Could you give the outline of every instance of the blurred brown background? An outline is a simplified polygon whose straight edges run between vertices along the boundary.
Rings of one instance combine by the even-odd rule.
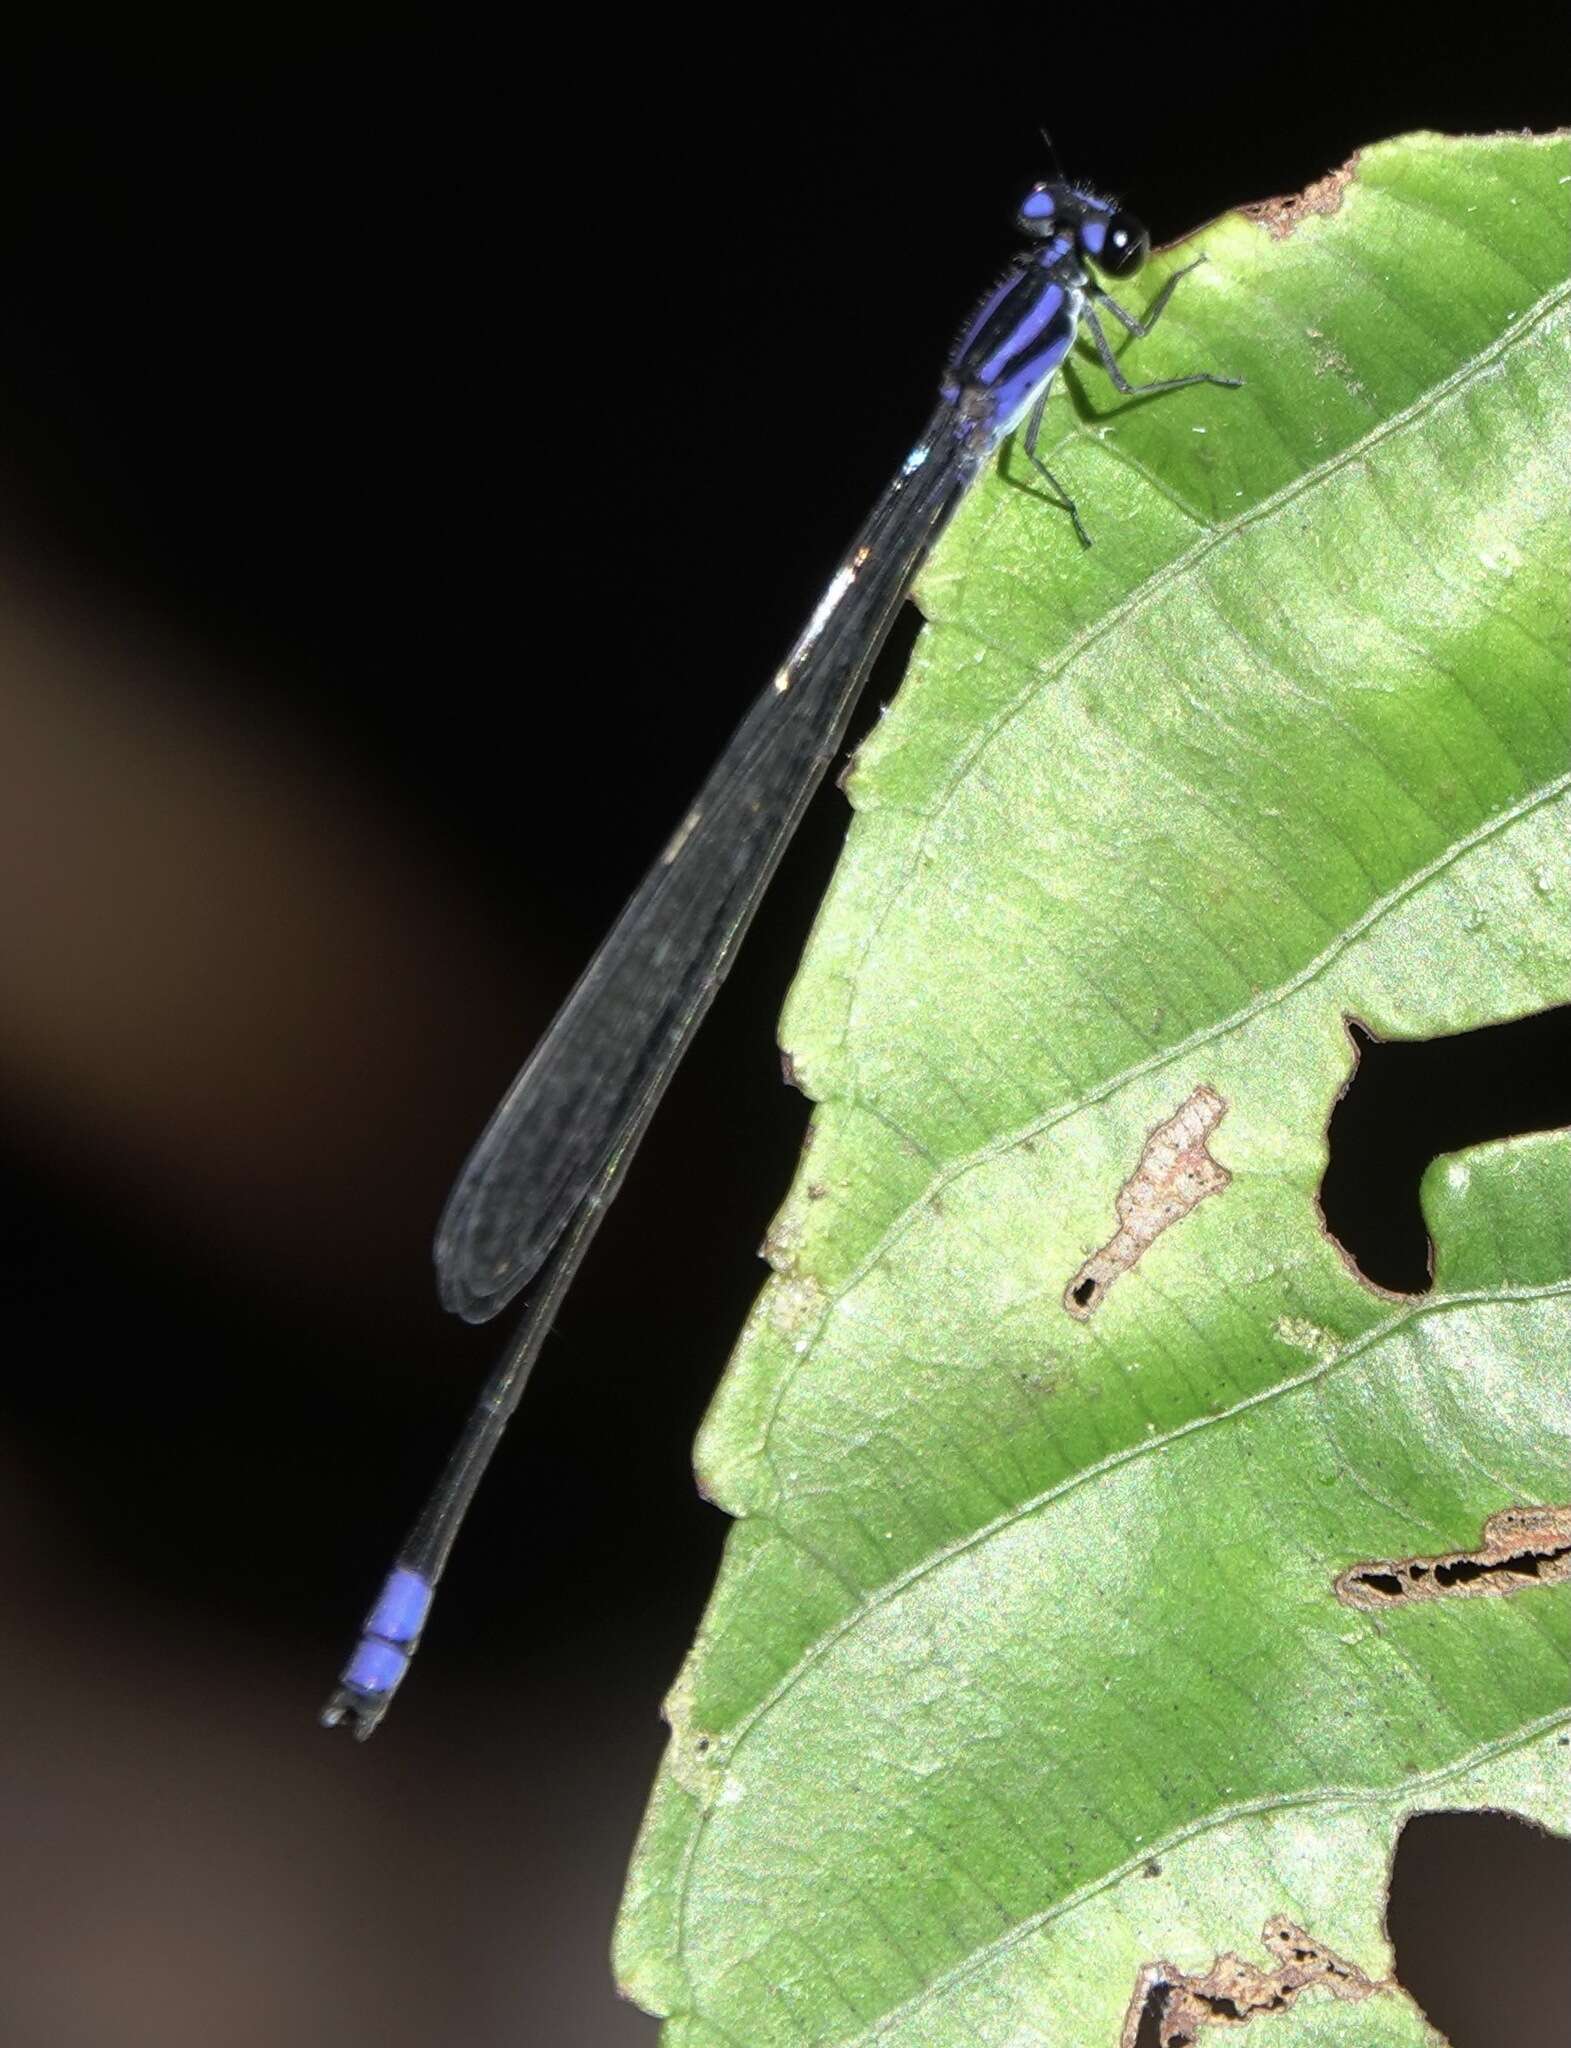
[[[318,10],[310,26],[16,39],[0,89],[0,1255],[5,1299],[0,1461],[0,2038],[13,2048],[653,2046],[654,2024],[615,2001],[604,1956],[622,1872],[662,1741],[656,1708],[693,1631],[724,1535],[687,1469],[692,1431],[762,1273],[753,1253],[795,1161],[806,1105],[779,1085],[772,1024],[845,821],[827,792],[599,1241],[458,1552],[418,1669],[387,1728],[364,1750],[320,1734],[312,1720],[369,1597],[498,1343],[437,1311],[427,1248],[446,1186],[498,1095],[783,645],[923,412],[950,333],[1002,254],[1016,189],[1043,172],[1038,118],[1071,168],[1120,188],[1165,239],[1237,201],[1298,187],[1368,140],[1415,127],[1552,126],[1566,112],[1547,14],[1503,18],[1465,52],[1334,20],[1001,23],[957,105],[956,17],[750,20],[749,51],[679,18],[527,47],[414,17],[394,27]],[[1564,1924],[1564,1846],[1484,1822],[1429,1824],[1404,1895],[1431,2011],[1461,2047],[1542,2037]],[[1455,1925],[1494,1913],[1511,1990],[1458,1966]]]

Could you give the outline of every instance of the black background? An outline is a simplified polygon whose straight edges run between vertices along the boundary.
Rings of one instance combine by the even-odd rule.
[[[1565,46],[1547,11],[1502,10],[1458,43],[1428,10],[1171,18],[1159,29],[1088,11],[1013,18],[944,14],[597,18],[516,35],[318,13],[312,27],[139,28],[122,40],[16,42],[0,95],[1,1038],[4,1367],[0,1432],[0,2036],[17,2048],[653,2042],[654,2024],[616,2003],[603,1957],[624,1865],[662,1742],[656,1713],[711,1584],[724,1524],[693,1492],[690,1439],[763,1271],[752,1255],[793,1168],[807,1106],[779,1084],[772,1025],[846,822],[833,791],[817,807],[584,1272],[458,1554],[416,1674],[384,1733],[360,1750],[313,1728],[319,1698],[496,1345],[436,1309],[427,1245],[447,1183],[505,1083],[807,609],[855,522],[921,421],[951,332],[1004,253],[1017,192],[1046,169],[1039,119],[1071,170],[1121,191],[1163,241],[1241,201],[1298,188],[1366,142],[1415,128],[1549,127],[1566,118]],[[1482,1897],[1479,1837],[1427,1870],[1430,2010],[1462,2047],[1541,2034],[1455,1938],[1526,1873],[1542,1922],[1518,1995],[1544,2000],[1563,1864],[1523,1830]]]

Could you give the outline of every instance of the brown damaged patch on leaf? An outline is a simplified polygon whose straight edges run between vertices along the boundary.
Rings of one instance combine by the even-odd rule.
[[[1297,194],[1280,196],[1242,206],[1240,211],[1278,240],[1288,239],[1306,219],[1319,215],[1332,215],[1340,210],[1345,190],[1357,175],[1361,152],[1356,152],[1344,165],[1309,185]]]
[[[1571,1505],[1525,1505],[1509,1507],[1487,1517],[1479,1549],[1439,1556],[1370,1561],[1347,1567],[1335,1580],[1336,1595],[1344,1604],[1370,1612],[1419,1601],[1485,1595],[1502,1596],[1532,1587],[1571,1582]]]
[[[1120,1226],[1112,1238],[1083,1264],[1064,1292],[1063,1307],[1076,1320],[1089,1320],[1119,1275],[1133,1269],[1159,1235],[1193,1211],[1200,1201],[1227,1188],[1232,1176],[1208,1153],[1206,1141],[1226,1113],[1227,1104],[1217,1091],[1205,1084],[1196,1088],[1173,1116],[1150,1132],[1137,1167],[1119,1193],[1114,1207]]]
[[[1186,2048],[1200,2039],[1203,2029],[1237,2025],[1288,2010],[1305,1990],[1322,1988],[1341,2001],[1358,2001],[1391,1988],[1388,1982],[1373,1980],[1287,1919],[1279,1915],[1266,1923],[1261,1942],[1276,1964],[1269,1970],[1229,1952],[1220,1955],[1202,1975],[1189,1975],[1164,1960],[1145,1965],[1139,1974],[1120,2038],[1120,2048],[1133,2048],[1153,2004],[1158,2018],[1157,2040],[1161,2048]]]

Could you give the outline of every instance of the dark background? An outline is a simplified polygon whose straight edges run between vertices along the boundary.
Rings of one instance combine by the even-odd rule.
[[[427,1247],[446,1186],[495,1099],[802,618],[858,517],[922,420],[949,336],[1007,248],[1011,203],[1047,167],[1034,123],[1048,120],[1066,165],[1123,193],[1165,240],[1237,202],[1298,188],[1366,142],[1414,128],[1548,127],[1566,118],[1565,44],[1548,11],[1501,10],[1459,43],[1426,11],[1175,17],[1159,32],[1089,11],[1007,19],[953,10],[818,20],[801,12],[543,29],[524,42],[414,23],[157,29],[115,41],[13,40],[0,96],[0,1254],[6,1338],[0,1461],[0,2037],[16,2048],[653,2044],[654,2024],[616,2002],[603,1958],[622,1873],[662,1742],[657,1712],[711,1584],[725,1525],[692,1488],[690,1439],[763,1272],[753,1254],[792,1170],[807,1106],[780,1085],[772,1025],[846,824],[840,797],[822,798],[601,1236],[461,1545],[415,1677],[378,1740],[361,1750],[314,1729],[318,1701],[497,1344],[437,1310]],[[1408,1885],[1412,1979],[1459,2045],[1543,2038],[1566,1866],[1544,1837],[1483,1821],[1430,1824]],[[1496,1915],[1492,1954],[1527,1956],[1487,1986],[1455,1935]]]

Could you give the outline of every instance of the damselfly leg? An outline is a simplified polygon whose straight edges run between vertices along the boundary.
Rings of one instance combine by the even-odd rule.
[[[1237,389],[1243,380],[1209,372],[1198,372],[1133,386],[1126,378],[1094,309],[1101,307],[1117,319],[1133,338],[1144,339],[1150,335],[1168,304],[1179,282],[1206,261],[1203,255],[1176,272],[1165,282],[1143,319],[1132,314],[1093,281],[1087,283],[1082,317],[1093,338],[1103,369],[1119,394],[1128,397],[1144,397],[1204,383]]]
[[[1023,438],[1023,450],[1028,460],[1051,489],[1060,508],[1068,514],[1081,545],[1088,548],[1092,545],[1091,538],[1081,519],[1076,502],[1059,479],[1038,454],[1039,439],[1049,393],[1045,389],[1033,406],[1027,421]]]
[[[1089,278],[1081,285],[1085,302],[1080,313],[1091,333],[1105,373],[1122,396],[1141,397],[1205,382],[1235,388],[1242,380],[1205,372],[1133,386],[1129,383],[1110,347],[1090,300],[1107,309],[1134,338],[1144,339],[1152,332],[1180,281],[1205,261],[1203,255],[1174,273],[1163,285],[1143,319],[1134,316]],[[1039,454],[1039,440],[1051,387],[1042,389],[1028,415],[1022,437],[1022,449],[1029,463],[1049,486],[1059,507],[1066,512],[1083,547],[1093,545],[1073,497]]]

